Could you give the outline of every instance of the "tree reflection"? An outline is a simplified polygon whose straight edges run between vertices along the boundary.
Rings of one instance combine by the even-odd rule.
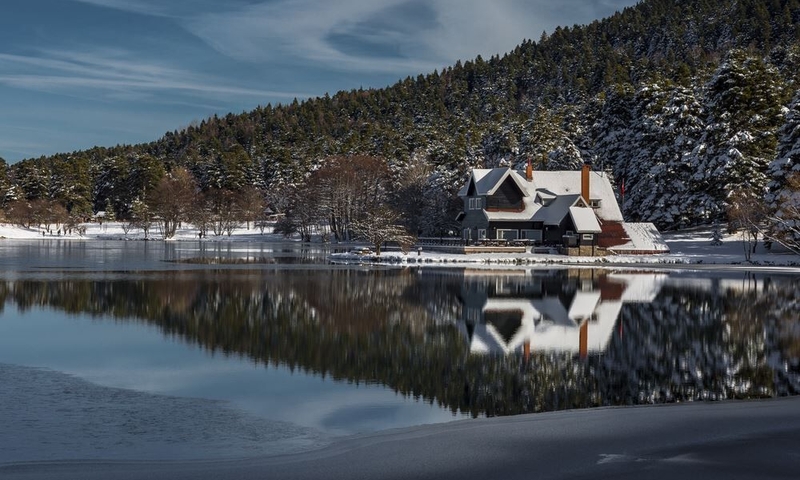
[[[581,407],[796,394],[800,388],[800,278],[730,280],[673,278],[664,274],[577,270],[497,272],[405,270],[277,270],[215,270],[156,273],[118,280],[11,281],[0,285],[0,296],[23,311],[35,307],[52,307],[65,312],[155,325],[166,335],[198,344],[209,351],[244,356],[266,365],[278,365],[343,381],[385,384],[400,393],[474,415],[501,415]]]

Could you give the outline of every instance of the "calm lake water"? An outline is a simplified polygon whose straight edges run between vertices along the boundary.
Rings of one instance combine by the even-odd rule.
[[[237,457],[290,452],[325,445],[337,436],[486,415],[503,415],[585,407],[791,395],[800,391],[800,276],[740,271],[641,271],[604,269],[530,268],[513,270],[368,267],[327,264],[329,250],[292,244],[260,244],[67,241],[18,242],[3,240],[0,249],[0,462],[64,459],[172,459]]]

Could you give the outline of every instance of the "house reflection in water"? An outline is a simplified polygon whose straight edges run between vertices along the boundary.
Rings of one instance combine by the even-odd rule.
[[[623,304],[628,303],[652,302],[667,279],[668,274],[638,273],[632,272],[618,273],[596,270],[534,270],[511,272],[467,271],[461,293],[462,317],[459,326],[473,354],[508,354],[520,352],[527,358],[532,351],[545,352],[572,352],[584,357],[591,353],[599,353],[604,351],[613,335]],[[616,331],[622,336],[621,328]]]

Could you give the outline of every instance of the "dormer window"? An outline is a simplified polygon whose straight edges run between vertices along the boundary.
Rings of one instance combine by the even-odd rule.
[[[593,199],[589,201],[591,209],[592,208],[600,208],[601,206],[601,200],[599,199]]]
[[[478,197],[479,198],[470,198],[469,201],[469,209],[472,210],[479,210],[483,208],[482,202],[482,198]]]
[[[546,207],[550,205],[556,197],[556,195],[539,192],[536,196],[534,202],[541,205],[544,207]]]

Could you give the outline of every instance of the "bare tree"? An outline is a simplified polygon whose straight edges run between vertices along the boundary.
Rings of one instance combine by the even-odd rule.
[[[137,197],[132,203],[131,208],[131,219],[128,226],[141,229],[146,240],[149,236],[149,231],[153,222],[153,214],[148,204]]]
[[[207,207],[211,216],[211,228],[214,235],[219,236],[224,233],[231,234],[233,230],[239,226],[239,221],[242,215],[241,204],[241,196],[236,192],[226,189],[222,189],[212,188],[205,192],[203,196]]]
[[[191,207],[188,212],[188,221],[198,229],[198,236],[201,238],[208,236],[208,232],[211,228],[214,222],[214,217],[211,202],[208,195],[202,193],[197,195],[197,198]]]
[[[254,222],[261,217],[266,207],[266,202],[263,192],[257,188],[248,186],[244,188],[239,192],[237,201],[241,216],[240,220],[245,220],[247,230],[250,230],[250,222]]]
[[[405,250],[416,241],[416,237],[408,233],[407,228],[399,224],[401,217],[400,213],[386,206],[379,206],[352,223],[352,229],[354,234],[359,238],[363,238],[374,246],[377,255],[380,255],[383,244],[390,242],[396,242]]]
[[[786,185],[777,197],[775,210],[768,215],[769,227],[765,237],[782,245],[793,252],[800,254],[800,173],[794,173],[787,178]]]
[[[179,223],[187,219],[189,210],[196,200],[197,185],[191,174],[185,168],[177,168],[160,180],[150,199],[151,207],[164,240],[174,237]]]
[[[746,261],[750,261],[756,249],[759,234],[764,230],[766,215],[766,207],[763,201],[751,192],[744,190],[738,190],[731,194],[727,201],[729,203],[727,212],[729,223],[729,229],[733,231],[741,231],[745,256]]]
[[[30,204],[27,200],[21,199],[23,200],[16,200],[9,203],[7,207],[6,215],[9,221],[16,225],[18,225],[26,228],[31,226],[33,222],[33,210]]]
[[[69,235],[74,230],[78,231],[82,236],[82,230],[86,229],[80,225],[83,221],[83,217],[81,213],[70,213],[66,219],[64,224],[64,228]]]
[[[327,219],[331,230],[337,241],[348,241],[351,236],[351,224],[368,212],[385,203],[388,197],[387,186],[389,178],[389,171],[384,159],[370,156],[346,156],[328,158],[320,169],[313,173],[308,182],[318,200],[316,206]]]

